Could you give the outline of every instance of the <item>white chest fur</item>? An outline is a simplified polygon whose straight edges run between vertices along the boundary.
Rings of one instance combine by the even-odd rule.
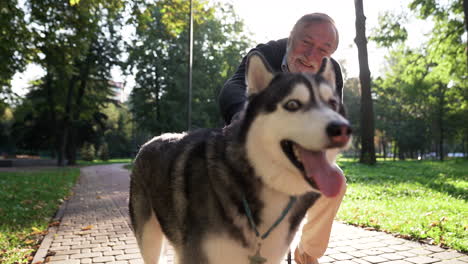
[[[283,260],[288,249],[288,240],[290,233],[290,224],[289,217],[291,213],[290,210],[285,218],[273,229],[265,239],[257,238],[254,232],[250,229],[247,219],[243,218],[236,223],[243,231],[244,235],[250,244],[248,248],[243,247],[240,242],[230,237],[227,232],[219,234],[211,234],[204,243],[203,247],[210,264],[224,263],[225,264],[249,264],[249,256],[255,255],[257,248],[257,240],[261,245],[260,255],[267,259],[267,264],[278,264]],[[267,188],[264,188],[261,194],[261,198],[264,202],[265,207],[263,208],[261,216],[262,222],[257,228],[261,236],[266,233],[279,217],[280,217],[290,200],[289,196]]]

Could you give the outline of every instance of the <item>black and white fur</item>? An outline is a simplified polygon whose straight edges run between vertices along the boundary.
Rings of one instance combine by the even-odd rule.
[[[301,167],[293,162],[291,142],[312,150],[327,151],[327,157],[332,167],[338,150],[346,145],[330,141],[329,127],[332,123],[348,126],[348,122],[343,116],[341,101],[341,91],[336,91],[334,69],[329,59],[325,59],[318,75],[282,73],[273,74],[264,58],[257,52],[249,56],[247,68],[248,103],[238,119],[224,129],[204,129],[184,134],[164,134],[151,140],[142,146],[135,160],[131,178],[130,201],[130,212],[133,228],[145,263],[158,263],[163,235],[175,249],[177,264],[236,264],[249,263],[248,257],[254,255],[257,248],[257,238],[249,222],[242,204],[242,196],[246,197],[259,232],[263,234],[279,216],[288,203],[290,196],[297,196],[297,201],[284,219],[262,243],[261,254],[268,259],[269,264],[280,263],[286,253],[297,229],[306,212],[321,194],[312,180],[307,180]]]

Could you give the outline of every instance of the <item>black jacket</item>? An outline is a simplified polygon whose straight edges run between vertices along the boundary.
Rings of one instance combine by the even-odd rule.
[[[242,61],[237,70],[231,78],[226,81],[220,93],[218,100],[219,105],[222,116],[226,124],[229,124],[235,114],[241,111],[247,98],[246,91],[246,87],[245,72],[247,56],[245,56]],[[270,41],[266,44],[260,44],[255,48],[249,51],[249,54],[254,51],[260,52],[265,58],[275,72],[280,72],[282,71],[281,67],[283,59],[286,53],[287,42],[287,38],[274,41]],[[341,69],[338,63],[333,58],[332,61],[335,67],[337,90],[341,98],[341,91],[343,86],[343,82],[341,73]]]

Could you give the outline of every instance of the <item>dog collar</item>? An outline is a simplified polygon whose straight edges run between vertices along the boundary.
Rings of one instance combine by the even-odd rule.
[[[246,199],[244,195],[243,197],[243,205],[250,224],[253,229],[254,229],[256,236],[262,240],[268,237],[272,230],[278,226],[288,213],[297,199],[295,196],[291,196],[289,201],[287,205],[279,217],[273,224],[264,234],[260,236],[260,234],[253,219],[253,217],[250,208]],[[261,264],[267,261],[267,259],[261,256],[260,253],[261,246],[261,242],[259,242],[258,245],[256,253],[254,256],[249,256],[250,263],[253,264]]]

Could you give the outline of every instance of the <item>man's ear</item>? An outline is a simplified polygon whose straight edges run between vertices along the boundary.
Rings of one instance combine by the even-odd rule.
[[[318,72],[318,74],[322,76],[327,82],[329,82],[340,98],[342,101],[343,99],[342,95],[343,85],[343,80],[342,75],[341,68],[338,62],[337,62],[332,58],[324,57],[322,61],[321,67]]]
[[[257,52],[253,52],[248,55],[246,67],[247,67],[246,72],[247,93],[249,96],[253,94],[259,93],[269,85],[274,76],[274,75],[268,63],[261,53]]]

